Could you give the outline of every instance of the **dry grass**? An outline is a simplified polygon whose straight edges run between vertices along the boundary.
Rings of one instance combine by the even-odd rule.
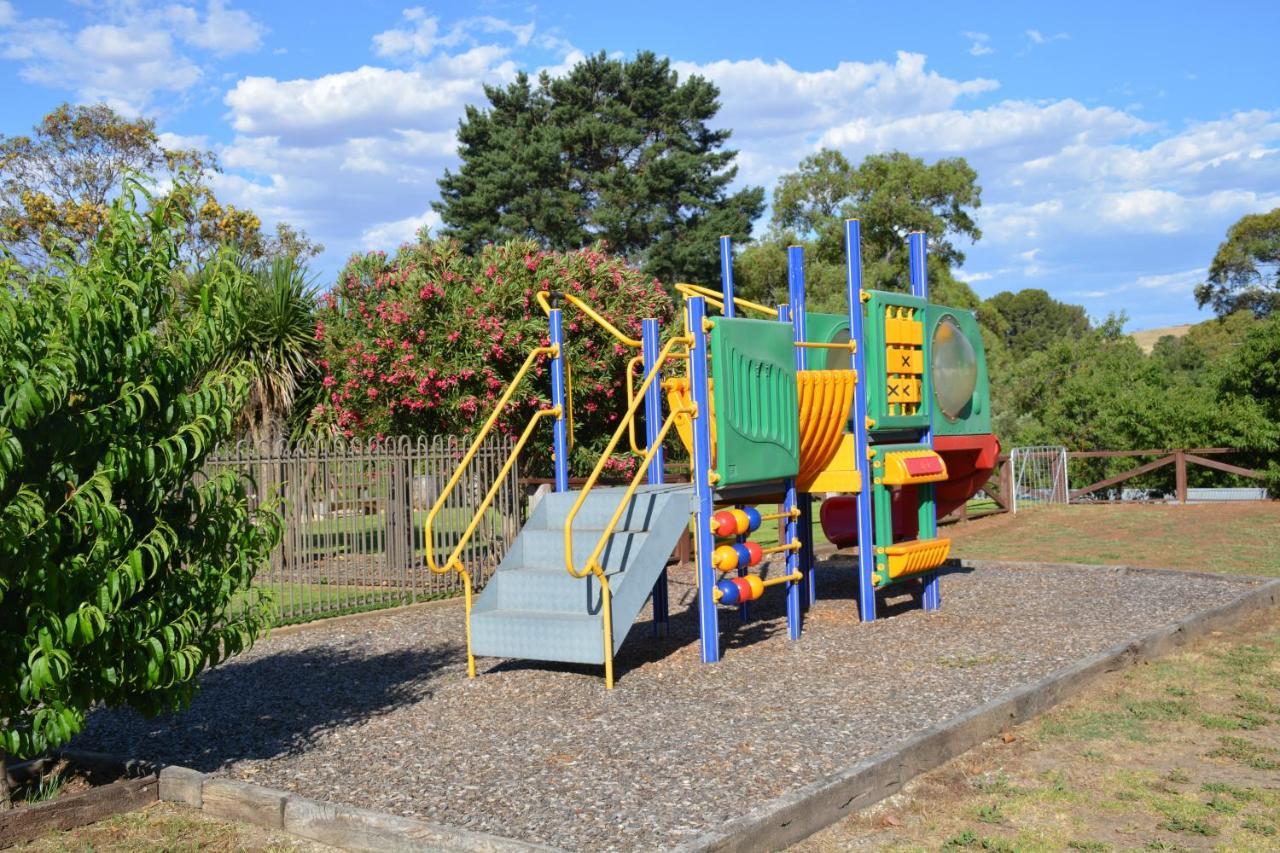
[[[1220,632],[1178,656],[1111,675],[1053,711],[915,780],[903,793],[804,842],[797,850],[940,850],[1044,851],[1071,850],[1280,850],[1280,635],[1273,613],[1263,613],[1231,633]],[[1059,562],[1112,563],[1280,577],[1280,503],[1241,503],[1184,506],[1156,505],[1047,507],[953,526],[954,553],[961,557]]]
[[[124,853],[150,853],[154,851],[188,851],[205,853],[238,853],[245,851],[268,853],[292,853],[296,851],[328,851],[332,848],[254,826],[211,819],[194,810],[166,803],[157,803],[144,810],[118,815],[91,825],[66,832],[52,833],[32,843],[14,848],[22,853],[90,853],[94,851],[120,851]]]
[[[944,533],[953,539],[953,555],[958,557],[1096,564],[1116,564],[1280,577],[1280,501],[1181,505],[1156,504],[1045,506],[948,526]]]
[[[858,849],[1040,851],[1077,850],[1280,850],[1280,637],[1271,614],[1264,614],[1236,631],[1220,634],[1177,656],[1113,675],[1041,718],[1018,727],[911,783],[906,791],[803,842],[796,850],[827,851]]]

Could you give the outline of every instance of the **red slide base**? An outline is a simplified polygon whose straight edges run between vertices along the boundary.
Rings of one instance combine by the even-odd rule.
[[[958,508],[981,489],[994,469],[999,455],[999,442],[994,434],[939,436],[934,437],[934,448],[943,458],[947,466],[948,480],[934,484],[938,518],[943,517]],[[857,545],[856,500],[853,495],[840,495],[824,500],[819,511],[821,524],[827,539],[840,548]],[[895,540],[916,538],[917,527],[915,486],[908,486],[895,491],[893,498],[894,534]]]

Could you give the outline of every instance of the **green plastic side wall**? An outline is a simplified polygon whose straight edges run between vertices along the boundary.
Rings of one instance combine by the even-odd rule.
[[[977,380],[974,393],[968,405],[954,422],[946,417],[938,406],[933,406],[933,428],[936,435],[969,435],[990,433],[992,429],[988,370],[981,331],[974,312],[930,304],[927,315],[927,340],[932,341],[937,324],[946,316],[952,316],[972,346],[977,357]]]
[[[716,318],[710,337],[712,390],[715,408],[717,487],[792,477],[798,473],[799,445],[798,403],[794,351],[791,324],[740,318]]]
[[[933,402],[929,378],[931,328],[928,322],[925,300],[907,294],[869,290],[870,298],[866,304],[865,325],[868,407],[868,415],[876,422],[872,432],[907,428],[921,429],[929,426]],[[916,316],[925,318],[923,354],[925,369],[921,408],[919,414],[907,416],[891,416],[887,414],[885,348],[885,331],[884,308],[889,305],[912,307],[918,310]]]
[[[809,342],[820,343],[845,342],[849,340],[849,318],[845,315],[806,312],[806,335]],[[850,369],[849,351],[816,349],[809,349],[808,354],[809,369]]]

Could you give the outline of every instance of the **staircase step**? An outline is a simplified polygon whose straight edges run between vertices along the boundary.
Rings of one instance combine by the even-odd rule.
[[[692,493],[688,485],[641,486],[631,498],[629,507],[624,512],[619,523],[620,528],[631,530],[645,530],[649,528],[656,513],[672,493]],[[626,491],[625,487],[597,487],[591,491],[574,519],[574,529],[602,529],[611,519]],[[580,491],[549,493],[542,498],[540,504],[546,503],[542,525],[549,529],[559,529],[578,498]]]
[[[594,576],[586,578],[575,578],[561,568],[512,568],[495,573],[486,585],[486,594],[491,586],[495,590],[488,596],[497,598],[492,609],[585,614],[598,613],[601,593],[599,583]]]
[[[564,535],[562,530],[526,529],[521,536],[520,565],[525,568],[557,568],[567,575],[564,550]],[[618,531],[611,536],[599,558],[600,565],[606,572],[623,571],[632,562],[647,538],[647,531]],[[603,530],[579,530],[575,528],[573,535],[573,556],[575,567],[580,571],[585,567],[587,559],[600,540]]]
[[[516,658],[588,664],[602,664],[604,660],[602,621],[598,615],[553,613],[516,609],[496,609],[485,612],[472,612],[471,627],[473,653],[478,656]]]

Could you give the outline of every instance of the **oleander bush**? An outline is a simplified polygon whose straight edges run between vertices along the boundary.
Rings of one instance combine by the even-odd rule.
[[[313,423],[348,438],[425,434],[463,434],[479,427],[532,348],[548,342],[547,318],[535,300],[540,290],[577,294],[629,337],[640,338],[642,318],[657,317],[669,333],[673,306],[664,286],[598,246],[573,252],[547,252],[530,240],[487,245],[474,255],[465,253],[455,241],[424,239],[403,246],[392,258],[378,251],[353,258],[322,302],[316,334],[324,342],[320,360],[325,395],[312,414]],[[564,326],[574,387],[575,448],[570,465],[577,473],[591,469],[626,408],[625,369],[637,351],[621,344],[575,308],[565,306]],[[549,403],[549,366],[544,359],[520,389],[497,427],[507,434],[519,433],[534,410]],[[537,434],[521,468],[529,473],[550,470],[550,427]],[[610,461],[614,474],[633,470],[634,458],[620,455]]]

